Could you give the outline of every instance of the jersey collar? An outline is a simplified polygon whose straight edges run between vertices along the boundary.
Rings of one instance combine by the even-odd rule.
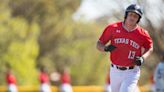
[[[137,30],[138,25],[133,29],[132,30],[128,30],[126,26],[125,27],[124,22],[122,22],[122,27],[128,32],[133,32],[136,28]]]

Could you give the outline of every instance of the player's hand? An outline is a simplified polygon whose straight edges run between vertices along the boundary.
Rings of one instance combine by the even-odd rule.
[[[144,59],[141,55],[141,58],[140,56],[136,56],[134,62],[133,63],[138,66],[140,66],[144,63]]]
[[[110,52],[114,50],[114,49],[118,47],[115,46],[113,45],[109,45],[105,47],[104,50],[106,52]]]

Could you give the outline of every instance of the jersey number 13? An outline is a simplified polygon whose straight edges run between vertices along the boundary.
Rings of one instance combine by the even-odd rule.
[[[133,51],[130,50],[129,52],[128,59],[134,59],[135,55],[135,53],[137,52]]]

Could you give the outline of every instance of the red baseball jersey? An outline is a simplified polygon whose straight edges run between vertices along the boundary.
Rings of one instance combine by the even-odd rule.
[[[43,83],[49,83],[49,77],[47,73],[43,72],[41,72],[39,78],[40,82]]]
[[[62,84],[66,83],[70,84],[71,80],[70,75],[66,72],[64,72],[61,76],[61,80]]]
[[[133,62],[135,57],[137,56],[141,56],[141,49],[142,47],[146,49],[148,49],[152,47],[152,40],[149,35],[147,31],[146,31],[138,25],[133,31],[129,32],[126,30],[123,24],[123,22],[118,22],[107,26],[99,39],[100,42],[105,45],[106,44],[109,42],[113,45],[117,47],[117,48],[112,51],[110,55],[111,61],[114,64],[121,66],[133,66],[132,62]]]
[[[6,78],[8,84],[16,84],[16,79],[14,75],[10,73],[7,73]]]

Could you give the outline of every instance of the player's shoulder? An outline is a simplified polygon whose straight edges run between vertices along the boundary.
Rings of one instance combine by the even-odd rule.
[[[137,27],[137,28],[139,31],[139,33],[145,36],[148,36],[149,35],[148,31],[140,26]]]
[[[121,26],[122,22],[116,22],[108,24],[109,27],[117,27]]]
[[[111,32],[116,29],[121,25],[121,22],[114,22],[116,23],[111,23],[106,26],[105,31],[110,31]]]

